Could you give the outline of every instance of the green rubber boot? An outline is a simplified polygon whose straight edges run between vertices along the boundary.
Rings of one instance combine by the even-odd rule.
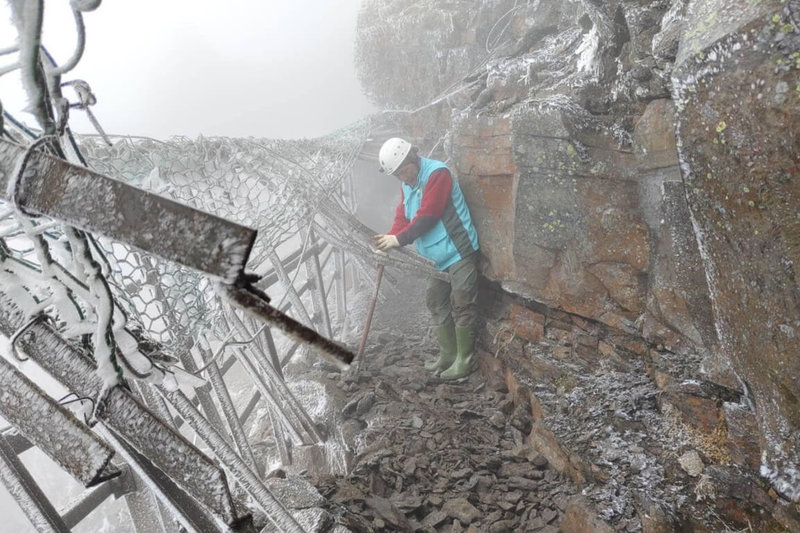
[[[436,372],[446,369],[452,365],[456,358],[457,350],[457,344],[455,328],[453,322],[449,322],[446,324],[435,328],[435,331],[439,346],[439,356],[437,360],[429,362],[424,365],[425,369],[429,371]]]
[[[441,379],[454,380],[467,376],[477,369],[477,362],[474,351],[475,337],[473,328],[456,327],[455,330],[457,345],[457,356],[452,365],[440,374]]]

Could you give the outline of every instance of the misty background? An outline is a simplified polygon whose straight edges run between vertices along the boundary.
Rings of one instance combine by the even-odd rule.
[[[138,0],[134,2],[105,1],[93,12],[85,13],[86,49],[77,67],[64,76],[64,81],[78,78],[88,82],[98,101],[92,110],[108,134],[139,135],[163,139],[173,135],[289,138],[322,136],[355,121],[375,110],[363,95],[354,68],[355,27],[360,1],[231,0],[220,2]],[[43,42],[58,63],[65,63],[75,48],[76,28],[67,0],[46,3]],[[0,94],[5,108],[30,125],[34,121],[25,113],[20,113],[25,103],[17,72],[0,77]],[[10,7],[4,1],[0,6],[0,50],[15,44],[16,30],[10,21]],[[83,112],[74,111],[71,125],[78,133],[95,133]],[[73,101],[76,97],[68,87],[64,94]]]

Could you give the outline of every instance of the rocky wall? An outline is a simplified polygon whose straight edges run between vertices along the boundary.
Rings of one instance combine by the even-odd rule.
[[[697,0],[692,8],[673,76],[679,119],[680,154],[687,196],[710,288],[716,327],[724,353],[752,399],[758,418],[763,456],[761,470],[787,498],[800,499],[800,342],[800,288],[795,273],[800,260],[800,185],[798,178],[798,150],[800,146],[800,86],[797,81],[800,70],[800,7],[796,1],[739,2],[735,9],[722,9],[721,2]]]

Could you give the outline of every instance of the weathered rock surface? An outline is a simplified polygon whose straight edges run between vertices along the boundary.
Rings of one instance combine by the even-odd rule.
[[[721,347],[755,402],[764,456],[761,472],[770,478],[779,492],[794,500],[800,499],[800,364],[797,354],[800,350],[800,287],[795,273],[800,260],[800,181],[798,177],[798,148],[800,144],[800,95],[796,77],[800,64],[800,36],[796,22],[800,14],[797,2],[745,2],[737,10],[721,9],[717,1],[696,1],[691,8],[714,23],[704,27],[695,16],[681,43],[674,77],[679,113],[680,149],[688,198],[709,282]]]

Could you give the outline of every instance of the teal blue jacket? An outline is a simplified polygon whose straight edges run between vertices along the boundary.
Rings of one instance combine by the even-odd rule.
[[[417,250],[421,255],[434,261],[436,270],[444,270],[478,250],[478,238],[466,203],[459,185],[451,171],[452,185],[450,197],[440,218],[431,229],[416,239]],[[414,187],[402,183],[405,217],[412,221],[421,205],[426,185],[431,174],[438,169],[447,168],[444,162],[421,157],[417,183]]]

